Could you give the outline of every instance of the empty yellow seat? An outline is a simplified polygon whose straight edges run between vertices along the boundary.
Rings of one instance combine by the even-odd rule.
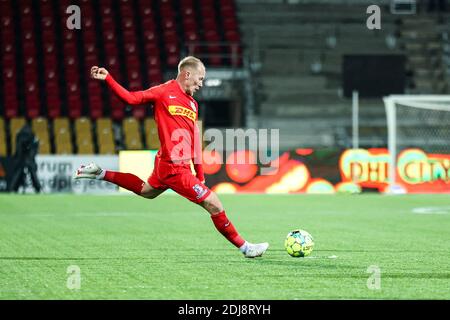
[[[76,144],[78,154],[93,154],[95,153],[94,149],[92,132],[92,128],[91,119],[84,117],[82,117],[75,120],[75,124]]]
[[[125,145],[126,149],[130,150],[143,149],[143,147],[142,143],[139,122],[134,118],[128,118],[123,120],[123,126],[122,124],[125,141]]]
[[[5,125],[4,120],[1,116],[0,118],[0,156],[2,156],[2,157],[7,155],[7,151],[6,136]]]
[[[99,144],[99,153],[102,154],[114,154],[116,153],[115,149],[115,145],[114,144],[106,143],[101,143],[103,144]]]
[[[49,137],[48,122],[46,118],[39,117],[37,118],[32,119],[32,129],[34,133],[39,141],[39,154],[50,154],[51,152],[50,140]]]
[[[55,145],[55,150],[56,154],[73,154],[72,137],[70,127],[69,118],[56,118],[53,123],[53,130]]]
[[[75,120],[75,130],[77,133],[86,132],[92,132],[92,124],[90,119],[86,117],[80,117]]]
[[[115,154],[115,147],[114,136],[111,119],[107,118],[100,118],[96,120],[96,125],[97,141],[100,154]]]
[[[57,143],[55,147],[56,154],[72,154],[73,152],[73,150],[72,143]]]
[[[86,136],[77,137],[77,144],[78,154],[94,154],[94,147],[92,143],[92,139]]]
[[[156,123],[154,119],[152,118],[146,118],[144,122],[145,134],[146,140],[146,144],[148,149],[155,150],[160,148],[160,143],[158,135],[158,131]]]

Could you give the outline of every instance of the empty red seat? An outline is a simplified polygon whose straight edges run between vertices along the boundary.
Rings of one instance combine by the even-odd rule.
[[[94,80],[90,80],[88,83],[88,95],[91,96],[96,96],[100,97],[101,95],[101,87],[99,82]]]
[[[142,29],[144,30],[144,34],[147,31],[156,31],[156,24],[154,18],[148,17],[147,17],[142,20]]]
[[[221,40],[220,36],[218,32],[214,30],[210,30],[205,32],[204,37],[208,42],[220,42]]]
[[[216,31],[217,29],[217,23],[215,19],[213,18],[204,18],[202,23],[203,27],[204,30],[211,31]]]
[[[199,35],[195,32],[186,32],[185,35],[185,42],[198,42],[200,40]]]
[[[123,31],[123,39],[124,43],[128,44],[129,43],[137,43],[137,38],[136,33],[134,29],[128,29]]]
[[[90,103],[89,109],[89,113],[91,118],[95,119],[99,118],[103,116],[103,102],[100,97],[94,96],[90,96],[89,99],[89,105]]]
[[[144,33],[144,40],[146,45],[148,42],[152,42],[156,44],[157,40],[157,36],[156,31],[152,30],[145,30]]]
[[[162,82],[162,74],[160,69],[152,68],[150,68],[147,73],[150,83],[158,83],[158,84]]]
[[[141,120],[145,118],[146,116],[147,108],[149,107],[143,106],[133,106],[132,111],[132,113],[133,117],[139,120]]]
[[[30,118],[34,118],[40,115],[40,107],[39,96],[37,88],[37,86],[33,84],[28,84],[30,85],[26,86],[25,97],[26,112],[26,116]]]
[[[200,10],[201,14],[204,20],[205,19],[216,19],[216,11],[213,6],[202,6]]]
[[[179,59],[179,55],[177,54],[169,54],[167,57],[167,65],[170,67],[176,67],[178,64]]]
[[[200,0],[200,5],[203,6],[214,6],[214,1],[216,0]]]
[[[159,56],[153,55],[148,55],[146,61],[149,68],[155,68],[159,69],[161,66],[161,62]]]
[[[225,18],[221,21],[223,21],[223,26],[225,31],[229,30],[233,30],[238,31],[238,24],[237,20],[233,17],[227,17],[229,18]]]
[[[58,98],[52,97],[47,99],[47,116],[53,119],[54,118],[61,116],[61,102]]]
[[[72,119],[79,118],[82,114],[82,105],[81,100],[79,97],[75,96],[72,96],[68,98],[68,116]]]
[[[118,97],[113,94],[111,94],[110,97],[110,109],[111,117],[115,120],[119,120],[123,118],[124,116],[124,104]]]
[[[132,4],[127,2],[121,2],[120,9],[120,13],[122,17],[122,18],[133,19],[134,15]]]
[[[225,32],[225,39],[229,42],[235,42],[239,43],[240,41],[240,36],[238,32],[233,30],[230,30]]]
[[[210,65],[215,66],[221,66],[222,64],[222,58],[220,56],[212,55],[208,57],[208,61]]]

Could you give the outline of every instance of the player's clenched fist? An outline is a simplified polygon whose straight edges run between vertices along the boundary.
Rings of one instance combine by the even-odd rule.
[[[108,71],[104,68],[100,68],[97,66],[93,66],[91,69],[91,78],[99,80],[105,80],[108,74]]]

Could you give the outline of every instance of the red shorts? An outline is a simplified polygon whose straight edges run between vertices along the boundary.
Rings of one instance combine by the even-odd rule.
[[[155,158],[155,162],[154,169],[151,175],[148,179],[148,182],[154,189],[165,190],[169,188],[173,190],[182,196],[195,203],[200,203],[206,199],[212,191],[198,179],[192,172],[189,164],[175,164],[171,162],[162,161],[158,155]]]

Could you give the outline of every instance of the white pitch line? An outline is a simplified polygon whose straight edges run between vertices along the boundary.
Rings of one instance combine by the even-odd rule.
[[[446,206],[447,207],[420,207],[414,208],[412,209],[412,213],[418,214],[429,215],[434,215],[432,214],[441,215],[450,214],[450,207]]]
[[[335,259],[339,257],[335,255],[330,255],[332,256],[310,256],[304,258],[306,259]]]

